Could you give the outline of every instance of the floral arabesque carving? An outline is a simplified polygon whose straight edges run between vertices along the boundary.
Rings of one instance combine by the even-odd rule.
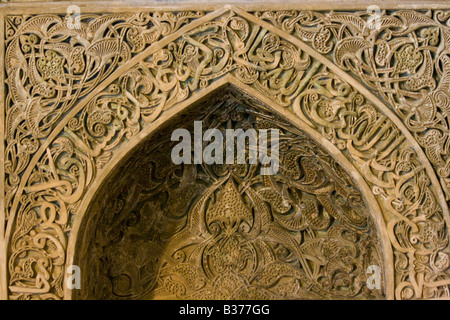
[[[62,298],[62,284],[65,253],[72,224],[83,196],[98,173],[120,148],[173,106],[190,98],[194,93],[213,85],[216,80],[230,77],[298,116],[308,125],[336,145],[366,179],[383,211],[385,222],[395,254],[395,298],[424,298],[448,296],[448,236],[444,218],[445,212],[438,200],[436,188],[409,141],[402,136],[401,129],[345,81],[299,48],[295,43],[260,25],[259,20],[236,14],[232,10],[183,33],[175,40],[141,59],[115,79],[102,91],[91,98],[74,117],[67,119],[65,127],[48,146],[32,170],[20,199],[10,243],[9,269],[11,298]]]
[[[140,148],[117,176],[109,178],[107,193],[98,195],[91,209],[89,227],[83,231],[86,245],[80,244],[77,262],[86,271],[82,288],[75,297],[87,299],[143,299],[147,298],[198,299],[270,299],[329,298],[362,299],[384,298],[384,288],[369,291],[365,271],[369,265],[382,266],[376,230],[362,198],[349,176],[330,156],[291,125],[256,106],[248,106],[237,92],[231,91],[202,103],[201,107],[210,111],[207,116],[194,118],[202,121],[204,129],[215,128],[225,132],[226,128],[257,129],[275,128],[281,131],[280,162],[280,173],[273,176],[259,176],[260,164],[171,165],[170,155],[174,142],[161,132],[158,139]],[[130,190],[129,181],[136,186]],[[168,131],[178,124],[172,123]]]
[[[396,294],[397,298],[414,298],[420,292],[426,297],[434,297],[439,290],[447,291],[449,262],[448,257],[448,241],[446,227],[441,207],[437,204],[431,184],[413,149],[408,144],[404,137],[386,116],[380,113],[359,94],[339,78],[325,74],[318,74],[311,79],[312,83],[299,96],[294,104],[294,111],[312,126],[316,127],[322,134],[347,154],[361,172],[372,188],[386,214],[387,227],[391,243],[394,249],[395,274],[397,283]],[[423,272],[420,276],[415,272],[419,267]]]
[[[273,11],[253,13],[257,16],[308,43],[316,50],[326,56],[342,69],[348,71],[386,102],[401,119],[420,144],[439,177],[448,201],[450,197],[450,142],[449,138],[450,128],[449,116],[450,100],[450,12],[446,10],[415,11],[409,10],[387,11],[383,10],[376,20],[367,11],[355,12]]]
[[[203,16],[205,12],[149,12],[99,15],[99,14],[82,15],[79,28],[70,28],[67,17],[55,15],[19,16],[7,16],[5,21],[6,27],[5,33],[6,39],[5,65],[7,78],[6,117],[6,127],[5,131],[6,149],[5,155],[6,193],[5,200],[7,209],[13,206],[11,202],[20,182],[22,174],[27,167],[32,157],[60,120],[79,100],[90,92],[116,69],[162,38],[171,34],[193,20]]]

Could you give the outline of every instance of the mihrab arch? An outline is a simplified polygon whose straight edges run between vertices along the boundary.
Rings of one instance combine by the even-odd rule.
[[[126,7],[116,13],[82,15],[80,29],[69,29],[63,14],[4,14],[6,87],[5,104],[5,195],[3,225],[2,295],[12,298],[67,298],[71,295],[64,286],[65,266],[71,263],[82,218],[89,206],[89,200],[113,166],[151,132],[204,95],[227,84],[231,84],[263,103],[303,132],[344,168],[364,197],[364,203],[374,222],[385,273],[383,297],[402,299],[442,298],[449,296],[448,222],[449,214],[446,199],[448,188],[447,115],[450,65],[448,51],[450,35],[448,10],[427,11],[396,10],[382,12],[380,29],[367,27],[368,14],[363,11],[348,12],[304,11],[293,5],[290,11],[261,10],[261,6],[242,8],[214,6],[208,11],[194,11],[181,8],[144,12]],[[226,184],[227,194],[236,194],[230,184]]]
[[[226,77],[213,88],[209,87],[202,91],[200,96],[195,97],[178,106],[171,114],[155,122],[145,130],[144,134],[129,143],[121,156],[111,160],[103,172],[106,176],[98,177],[95,184],[86,193],[80,207],[81,214],[75,220],[73,231],[79,237],[72,237],[68,247],[68,264],[83,265],[82,270],[95,266],[96,273],[88,272],[82,282],[86,286],[79,292],[67,291],[68,298],[72,293],[77,298],[133,298],[151,297],[155,291],[167,298],[210,299],[227,298],[244,299],[267,298],[344,298],[383,297],[393,293],[392,280],[393,259],[386,229],[384,225],[381,211],[370,189],[348,160],[340,154],[338,149],[298,120],[289,126],[289,122],[276,117],[277,113],[289,117],[282,107],[275,104],[270,107],[247,95],[252,94],[264,99],[260,93],[251,91],[247,86]],[[305,255],[311,259],[304,258],[303,264],[307,266],[311,264],[330,273],[355,272],[349,276],[350,283],[344,286],[347,292],[340,293],[335,287],[326,289],[314,285],[323,275],[318,270],[302,273],[303,267],[298,269],[293,268],[285,269],[286,274],[281,273],[278,278],[260,280],[259,285],[251,284],[249,280],[273,273],[277,274],[290,265],[273,259],[268,262],[261,259],[262,251],[251,258],[244,255],[247,260],[254,264],[250,275],[244,276],[248,271],[236,272],[237,267],[230,271],[230,279],[222,280],[217,274],[202,274],[206,267],[194,259],[196,255],[188,261],[170,260],[164,268],[169,271],[165,279],[184,276],[183,272],[193,272],[203,283],[193,290],[192,284],[184,278],[179,282],[170,280],[171,286],[176,284],[181,287],[172,293],[158,273],[147,272],[147,276],[151,275],[155,278],[147,286],[134,284],[134,290],[128,289],[127,294],[119,295],[110,287],[110,292],[99,292],[98,286],[104,281],[103,285],[114,288],[114,278],[127,277],[133,274],[128,265],[131,256],[135,256],[140,261],[148,250],[153,253],[140,268],[162,266],[157,263],[167,262],[162,257],[179,255],[188,243],[199,251],[205,250],[202,244],[206,243],[213,248],[220,247],[221,237],[213,233],[209,227],[208,213],[214,206],[205,204],[202,214],[196,211],[196,205],[216,193],[222,188],[232,193],[234,189],[229,186],[233,181],[244,198],[250,198],[255,217],[271,213],[277,223],[269,223],[269,219],[251,219],[248,223],[255,242],[254,247],[261,251],[268,250],[258,246],[259,241],[275,242],[286,250],[294,250],[288,234],[295,232],[300,236],[304,233],[308,236],[308,232],[317,232],[313,238],[300,241],[304,244],[299,247],[298,255]],[[174,144],[170,139],[170,130],[191,124],[196,120],[200,120],[207,126],[220,128],[214,120],[225,118],[222,123],[229,123],[229,119],[222,115],[231,115],[238,107],[240,114],[246,115],[251,109],[252,119],[238,120],[233,121],[233,128],[266,127],[282,125],[286,133],[280,140],[290,147],[285,151],[281,150],[281,159],[280,166],[284,168],[291,167],[291,158],[295,153],[295,160],[328,157],[327,161],[324,166],[336,171],[334,176],[327,174],[327,170],[322,168],[318,170],[316,178],[309,181],[299,178],[309,171],[314,172],[314,166],[308,163],[291,170],[280,169],[284,173],[274,177],[278,184],[267,178],[268,183],[262,182],[258,166],[250,166],[241,172],[233,173],[240,166],[231,166],[231,170],[220,167],[221,173],[217,174],[217,168],[200,169],[201,166],[170,166],[170,151]],[[123,227],[136,213],[142,220],[135,225],[141,227],[150,218],[141,218],[149,214],[145,203],[143,212],[135,213],[136,209],[133,205],[121,209],[108,218],[108,222],[102,221],[107,213],[115,210],[112,199],[123,198],[123,203],[135,204],[141,193],[157,194],[160,198],[167,193],[170,197],[164,200],[158,199],[158,205],[163,201],[162,212],[150,212],[163,218],[172,211],[176,212],[176,218],[161,221],[161,227],[155,227],[156,221],[144,227],[147,232],[136,245],[130,241],[126,248],[122,246],[122,235],[119,242],[115,238],[112,244],[121,246],[119,252],[114,251],[103,257],[104,261],[114,260],[122,263],[122,273],[112,272],[116,276],[108,278],[110,272],[100,260],[98,253],[107,251],[104,239],[95,239],[98,233],[125,233]],[[343,213],[342,217],[330,214],[324,209],[324,216],[318,211],[307,211],[312,206],[322,207],[327,201],[319,197],[336,192],[341,197],[361,196],[361,204],[357,201],[352,204],[364,218],[364,222],[352,220],[351,209],[338,206],[327,210]],[[379,266],[383,273],[383,290],[375,290],[373,296],[356,283],[360,277],[365,277],[361,271],[362,264]],[[325,256],[314,256],[319,260],[332,261],[328,266],[311,258],[311,253],[306,250],[314,250],[315,254],[325,249],[327,245],[334,250],[355,250],[360,260],[358,264],[345,265],[343,257],[339,257],[340,268],[335,266],[337,261]],[[272,285],[285,276],[291,276],[289,272],[299,272],[286,286],[298,286],[293,280],[300,276],[301,282],[298,295],[272,292],[282,289]],[[303,210],[297,207],[295,195],[286,195],[278,190],[281,186],[298,190],[315,197],[314,203],[302,198],[301,203],[310,203]],[[338,230],[344,233],[354,233],[358,238],[352,246],[345,246],[345,241],[339,238],[320,238],[320,233],[339,233]],[[161,180],[157,167],[165,177],[178,170],[188,170],[189,174],[181,180],[192,179],[181,183],[176,177],[175,182],[169,179],[152,183],[152,179]],[[211,289],[211,284],[219,281],[229,282],[237,292],[217,292]],[[194,177],[201,172],[205,176],[203,180],[213,180],[207,188],[202,188],[195,184]],[[168,232],[162,226],[177,219],[177,226],[187,224],[180,230]],[[126,190],[133,184],[129,181],[140,181],[146,171],[151,172],[145,175],[145,187],[141,183],[131,192]],[[344,170],[354,177],[356,188],[348,180],[336,181],[336,176],[345,176]],[[143,247],[143,242],[150,244],[149,248],[138,254],[128,256],[124,252],[135,252]],[[155,237],[154,233],[160,233],[170,240],[158,242],[149,239]],[[244,188],[248,183],[256,190],[247,195]],[[257,201],[270,203],[270,210],[264,210]],[[184,186],[172,191],[169,185],[178,183]],[[369,248],[380,251],[364,254],[358,253]],[[340,195],[339,185],[347,185],[348,189]],[[164,283],[161,288],[154,288],[156,280]],[[155,202],[146,200],[149,205],[155,210]],[[249,92],[243,95],[236,87]],[[98,251],[92,248],[94,243],[99,245]],[[126,159],[128,154],[133,154],[133,160]],[[105,203],[112,203],[112,207],[104,208]],[[328,177],[326,184],[322,179],[323,174]],[[172,119],[181,115],[186,116],[179,120]],[[314,286],[314,290],[310,289],[305,292],[305,287]],[[370,234],[369,229],[377,229],[376,233]],[[128,236],[136,237],[136,230]],[[250,167],[256,167],[256,173],[251,171]],[[242,233],[237,231],[233,233],[243,237]],[[304,145],[311,149],[305,153]],[[240,201],[234,199],[231,206]],[[148,230],[154,231],[148,238]],[[266,194],[266,189],[271,189],[270,194]],[[286,200],[286,207],[280,204]],[[276,221],[284,216],[286,220]],[[337,275],[336,282],[342,280]],[[93,277],[91,281],[87,281],[89,276]],[[117,165],[121,161],[126,165]],[[209,115],[214,111],[219,114]],[[152,259],[158,262],[149,263]],[[377,258],[370,257],[373,253]],[[375,234],[383,235],[377,238]],[[132,263],[131,268],[137,265]],[[198,189],[198,194],[193,191]]]

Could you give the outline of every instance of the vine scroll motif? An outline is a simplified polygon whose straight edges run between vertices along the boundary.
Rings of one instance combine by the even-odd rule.
[[[80,28],[70,28],[66,17],[55,15],[21,16],[6,16],[6,48],[5,58],[8,92],[6,99],[6,152],[5,156],[6,190],[5,203],[8,213],[14,195],[20,182],[22,174],[27,167],[32,157],[65,113],[69,110],[83,97],[109,76],[112,72],[151,45],[176,31],[184,25],[204,15],[204,12],[144,12],[135,14],[87,14],[81,16]]]
[[[311,84],[298,96],[294,106],[294,111],[307,122],[316,128],[340,149],[346,152],[366,179],[385,210],[388,231],[395,256],[396,298],[413,298],[421,294],[425,298],[435,297],[440,290],[448,295],[449,273],[449,256],[447,232],[442,212],[435,199],[429,180],[415,153],[389,119],[378,111],[346,83],[337,77],[326,74],[319,74],[311,79]]]
[[[448,200],[450,200],[450,124],[449,120],[450,96],[450,11],[442,10],[419,11],[399,10],[381,12],[376,21],[379,28],[370,24],[371,16],[366,12],[324,12],[302,11],[284,11],[254,12],[256,16],[270,23],[308,43],[316,50],[326,56],[342,69],[350,72],[387,103],[403,121],[422,147],[438,175]]]
[[[195,28],[139,62],[136,66],[124,73],[103,91],[95,96],[77,115],[69,120],[64,130],[49,146],[30,175],[20,205],[11,242],[11,255],[9,261],[10,289],[13,293],[12,298],[62,298],[62,279],[66,245],[73,219],[84,193],[97,174],[119,148],[147,127],[167,109],[191,97],[194,92],[207,88],[226,75],[234,77],[238,82],[251,87],[262,95],[293,112],[321,134],[337,145],[367,180],[384,211],[384,216],[395,252],[396,298],[422,298],[448,296],[448,234],[434,190],[415,153],[392,122],[339,77],[335,76],[292,43],[252,22],[231,12]],[[320,73],[320,78],[311,79],[315,73]],[[353,128],[354,132],[347,132],[346,127]]]
[[[82,288],[76,297],[87,299],[143,299],[147,298],[210,299],[269,299],[328,298],[365,299],[384,298],[384,288],[369,291],[365,271],[369,265],[382,266],[376,230],[361,196],[344,170],[325,152],[292,126],[255,106],[249,106],[239,100],[239,95],[232,91],[202,104],[207,110],[216,110],[201,119],[204,129],[215,128],[225,133],[226,129],[280,129],[280,173],[274,176],[259,176],[260,164],[208,165],[171,165],[171,150],[174,145],[168,138],[169,134],[158,134],[164,138],[140,148],[126,167],[120,170],[120,176],[109,179],[108,194],[101,194],[94,201],[89,229],[84,229],[85,243],[77,260],[86,272]],[[134,186],[130,189],[130,180]]]

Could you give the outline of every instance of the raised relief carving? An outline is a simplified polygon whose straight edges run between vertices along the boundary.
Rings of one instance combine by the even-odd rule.
[[[6,15],[6,104],[5,157],[6,189],[5,204],[10,232],[8,246],[8,286],[12,299],[63,298],[66,256],[74,220],[84,215],[83,199],[111,160],[121,156],[127,143],[141,139],[139,134],[151,127],[153,121],[168,118],[167,111],[194,99],[198,93],[209,90],[219,82],[232,82],[241,89],[273,103],[273,109],[283,108],[305,126],[336,146],[361,175],[369,186],[383,215],[383,222],[394,252],[394,265],[385,273],[393,275],[394,296],[398,300],[449,297],[448,207],[440,193],[447,192],[447,117],[445,109],[448,102],[448,14],[445,10],[426,13],[402,10],[384,13],[381,31],[365,28],[366,15],[353,12],[346,13],[305,11],[251,12],[232,7],[207,14],[194,12],[91,15],[84,16],[81,30],[68,30],[60,15]],[[217,252],[221,240],[226,244],[223,248],[236,248],[236,260],[249,268],[258,252],[242,246],[242,234],[251,230],[256,218],[255,212],[282,217],[286,210],[294,210],[305,193],[318,208],[326,208],[330,221],[337,221],[361,241],[362,234],[354,231],[359,216],[336,218],[322,195],[300,188],[302,176],[293,177],[295,171],[308,165],[329,181],[340,181],[323,168],[322,164],[302,163],[277,181],[268,182],[266,193],[249,182],[257,176],[231,177],[191,195],[203,211],[203,236],[216,242],[204,258],[211,270],[205,274],[203,283],[173,282],[149,294],[150,281],[162,282],[174,272],[135,282],[125,295],[140,297],[154,295],[186,297],[195,293],[189,285],[208,287],[218,269],[228,266]],[[310,272],[299,260],[306,253],[287,247],[299,262],[294,269],[289,289],[274,288],[271,283],[258,283],[258,293],[270,291],[273,297],[290,295],[295,298],[340,296],[333,279],[321,284],[323,292],[307,281],[317,281],[318,272],[326,276],[322,247],[333,237],[344,236],[337,231],[330,235],[331,226],[324,227],[326,235],[305,222],[322,243],[315,253],[317,268]],[[228,211],[224,195],[233,199],[238,215],[236,219],[246,230],[235,230],[226,242],[217,237],[230,220],[219,218]],[[338,73],[336,66],[350,73],[385,102],[403,122],[392,119],[380,103],[375,103],[362,93],[364,87],[344,73]],[[250,288],[263,278],[253,279],[233,264],[234,275],[226,281],[244,281],[240,288]],[[352,286],[350,297],[360,298],[369,293],[353,278],[338,285]],[[125,284],[119,279],[118,290],[91,293],[100,297],[122,291]],[[354,259],[360,274],[362,253],[355,249]],[[372,239],[381,239],[371,225],[365,235]],[[173,255],[183,248],[158,244]],[[222,293],[224,297],[235,298],[244,291]],[[346,201],[351,201],[345,190],[334,190]],[[368,220],[368,210],[359,199],[362,215]],[[267,249],[279,261],[275,248],[269,242]],[[197,209],[184,213],[184,220],[195,215]],[[293,199],[291,188],[301,191],[298,199]],[[297,180],[295,187],[283,189],[278,184],[288,185]],[[309,151],[300,148],[302,157],[308,158]],[[257,206],[252,192],[262,199]],[[141,218],[152,209],[149,203]],[[109,273],[109,280],[121,274]],[[115,247],[112,239],[104,245]],[[311,139],[311,148],[320,150]],[[278,242],[287,245],[290,237]],[[348,179],[346,185],[358,188]],[[292,231],[302,235],[306,229]],[[129,207],[123,214],[132,214]]]
[[[367,11],[355,12],[272,11],[253,13],[258,17],[301,39],[336,63],[343,70],[350,72],[371,90],[382,98],[403,121],[425,151],[428,158],[436,170],[448,200],[450,199],[449,117],[450,97],[450,29],[449,25],[450,13],[446,10],[421,11],[400,10],[379,12],[377,27],[369,23],[370,16]]]
[[[69,28],[67,17],[55,15],[20,16],[7,16],[5,20],[6,26],[6,43],[5,64],[7,77],[6,118],[5,138],[6,142],[5,166],[6,178],[6,202],[7,208],[11,206],[11,202],[20,182],[20,177],[26,169],[32,157],[60,120],[82,98],[94,89],[115,70],[152,44],[176,31],[186,24],[204,15],[204,12],[183,12],[179,13],[163,12],[144,12],[133,14],[128,13],[100,15],[96,14],[82,15],[79,28]]]
[[[195,299],[227,299],[384,298],[384,289],[370,290],[366,287],[367,280],[366,269],[371,265],[382,266],[375,229],[361,195],[343,169],[311,140],[286,122],[239,101],[236,93],[232,92],[201,105],[215,111],[201,119],[205,129],[216,128],[225,133],[225,129],[280,129],[280,173],[261,177],[258,164],[171,165],[170,153],[174,143],[163,139],[151,140],[144,150],[137,151],[130,165],[120,171],[120,176],[112,178],[107,193],[99,195],[91,210],[95,217],[85,239],[89,246],[81,246],[78,260],[87,272],[79,298],[114,299],[146,298]],[[166,140],[171,132],[166,130]]]
[[[339,79],[325,74],[319,74],[312,79],[312,83],[300,96],[293,108],[298,115],[303,115],[304,119],[319,130],[340,149],[349,154],[355,165],[365,177],[389,217],[387,225],[391,243],[394,248],[395,260],[395,273],[399,282],[396,293],[398,298],[413,298],[424,285],[424,296],[433,297],[438,293],[440,284],[444,284],[441,290],[449,290],[445,286],[448,281],[448,239],[442,210],[437,203],[429,180],[413,149],[407,143],[405,139],[389,119],[366,102],[364,98]],[[412,276],[419,264],[423,267],[422,279],[417,282],[416,276]],[[439,260],[438,265],[433,264],[434,259]]]

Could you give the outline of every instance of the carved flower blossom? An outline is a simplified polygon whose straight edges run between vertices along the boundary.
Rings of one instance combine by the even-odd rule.
[[[45,80],[52,79],[59,83],[66,83],[66,78],[65,80],[63,65],[64,67],[64,58],[59,56],[56,52],[48,49],[45,53],[45,57],[41,57],[37,62],[37,67],[40,72]]]

